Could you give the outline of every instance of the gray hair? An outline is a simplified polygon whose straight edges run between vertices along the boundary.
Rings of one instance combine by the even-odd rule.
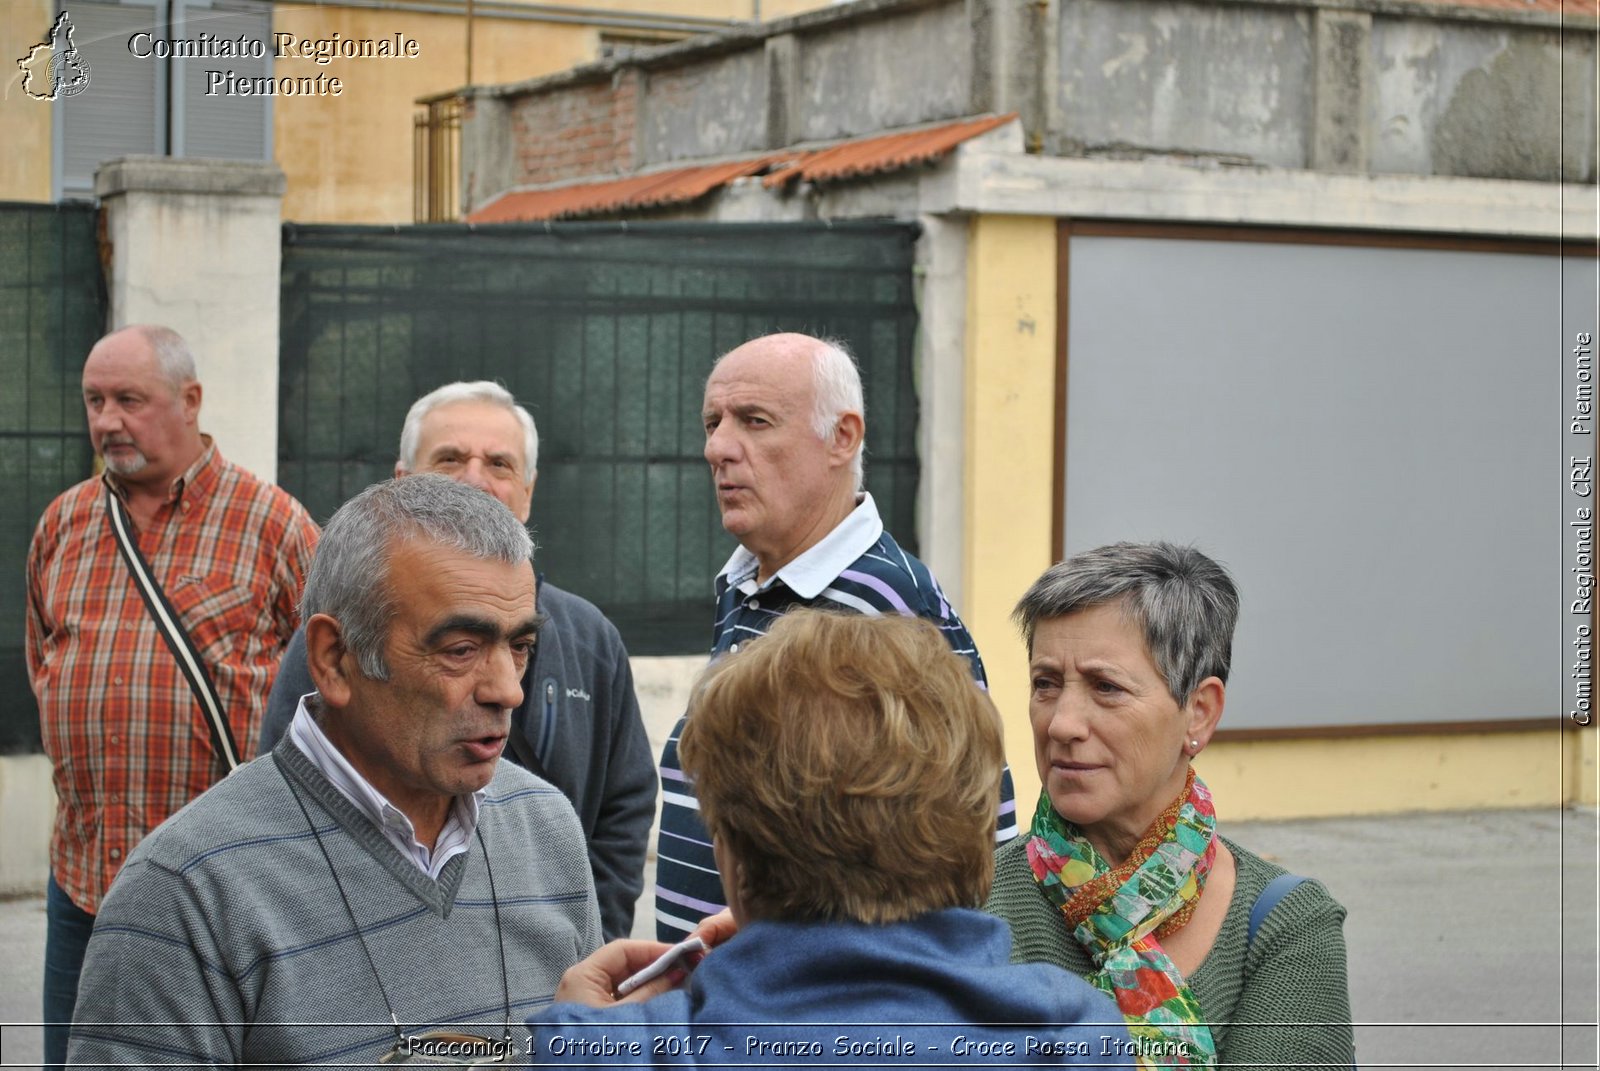
[[[420,540],[486,560],[516,564],[531,560],[535,547],[525,527],[501,502],[477,489],[437,474],[414,474],[374,484],[345,503],[324,527],[303,589],[301,619],[324,613],[339,622],[344,642],[368,679],[387,680],[390,672],[382,651],[394,608],[387,567],[396,546],[404,540]]]
[[[516,402],[512,394],[501,385],[491,381],[459,381],[444,385],[418,399],[409,410],[402,428],[399,450],[400,465],[408,474],[418,471],[416,454],[421,432],[421,424],[428,414],[442,406],[466,402],[488,403],[500,406],[513,414],[522,428],[524,440],[525,483],[531,486],[536,476],[539,444],[537,428],[530,413]]]
[[[820,338],[813,353],[814,393],[813,428],[819,438],[828,442],[842,414],[856,411],[865,420],[864,394],[859,370],[854,358],[840,341]],[[851,464],[857,492],[863,487],[865,442],[864,435]]]
[[[1047,569],[1022,597],[1012,613],[1031,651],[1038,623],[1107,604],[1118,603],[1143,631],[1146,645],[1174,700],[1182,707],[1202,681],[1213,675],[1226,684],[1230,668],[1232,639],[1239,609],[1238,590],[1224,567],[1195,548],[1163,542],[1139,543],[1120,542],[1077,554]]]
[[[137,333],[151,348],[162,374],[175,392],[181,391],[186,384],[197,380],[196,362],[192,351],[184,338],[174,329],[162,325],[146,324],[133,324],[122,329]]]

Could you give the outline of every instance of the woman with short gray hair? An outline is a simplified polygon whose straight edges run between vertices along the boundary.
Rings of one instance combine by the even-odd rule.
[[[1118,1001],[1142,1066],[1349,1066],[1354,1058],[1342,923],[1346,912],[1318,883],[1297,878],[1216,833],[1216,808],[1190,762],[1210,741],[1223,711],[1239,597],[1227,570],[1195,548],[1160,543],[1117,543],[1076,555],[1046,570],[1014,610],[1029,651],[1030,720],[1043,790],[1029,834],[1000,849],[988,909],[1013,928],[1013,961],[1054,963],[1090,980]]]

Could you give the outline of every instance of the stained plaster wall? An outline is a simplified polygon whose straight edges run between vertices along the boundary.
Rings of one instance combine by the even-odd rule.
[[[713,60],[652,72],[647,79],[643,105],[636,120],[640,167],[680,160],[757,151],[766,148],[767,81],[765,51],[750,49]]]
[[[803,37],[799,66],[800,120],[790,132],[790,141],[822,140],[969,114],[974,110],[972,98],[973,60],[968,15],[960,4],[922,9],[907,17],[842,25]]]
[[[1595,40],[1593,33],[1562,33],[1559,29],[1499,26],[1490,24],[1379,20],[1372,27],[1371,170],[1382,173],[1410,173],[1555,181],[1564,174],[1567,181],[1589,183],[1596,181]]]
[[[854,136],[985,112],[1018,112],[1028,153],[1092,159],[1163,160],[1347,174],[1384,174],[1591,183],[1597,178],[1595,22],[1541,13],[1351,0],[1337,7],[1310,0],[1066,0],[1046,5],[1007,0],[860,0],[850,4],[571,71],[559,76],[486,91],[509,109],[638,81],[639,150],[621,173],[667,163]],[[505,190],[576,177],[515,166],[514,156],[489,149],[463,161],[474,182],[468,204],[475,208]],[[497,125],[494,109],[484,109],[466,143],[484,147],[503,137],[562,138],[559,126],[521,135]]]
[[[1309,8],[1267,8],[1209,3],[1127,3],[1122,0],[1079,0],[1062,4],[1057,31],[1060,68],[1054,87],[1056,113],[1047,141],[1055,155],[1190,153],[1282,167],[1306,167],[1311,135],[1314,16]]]

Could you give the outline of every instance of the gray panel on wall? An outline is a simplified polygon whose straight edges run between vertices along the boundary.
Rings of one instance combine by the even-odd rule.
[[[1560,717],[1565,696],[1559,671],[1570,634],[1563,560],[1568,340],[1595,312],[1596,271],[1593,259],[1480,252],[1079,236],[1071,238],[1065,515],[1067,553],[1122,539],[1192,542],[1228,565],[1241,587],[1242,606],[1223,728],[1268,728]]]
[[[159,60],[134,55],[129,46],[130,38],[141,31],[163,36],[155,7],[149,3],[74,2],[69,9],[74,30],[74,43],[89,66],[89,85],[77,96],[61,96],[55,104],[57,121],[61,124],[61,198],[92,198],[95,172],[102,161],[123,155],[165,153],[165,112],[160,99],[164,68]]]
[[[182,88],[176,93],[173,155],[246,160],[270,159],[271,96],[231,93],[227,81],[218,82],[209,94],[212,72],[233,72],[241,80],[273,76],[271,7],[255,0],[186,0],[174,6],[178,14],[177,34],[193,39],[204,33],[216,38],[262,43],[263,57],[195,58],[173,59],[174,81]]]

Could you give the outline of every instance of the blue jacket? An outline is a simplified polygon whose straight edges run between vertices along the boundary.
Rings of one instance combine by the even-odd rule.
[[[642,1003],[599,1009],[557,1003],[530,1019],[532,1065],[571,1068],[610,1064],[742,1064],[770,1068],[852,1065],[903,1068],[941,1064],[1081,1063],[1098,1067],[1133,1067],[1128,1036],[1116,1004],[1083,980],[1052,965],[1009,963],[1010,935],[1004,922],[974,911],[950,908],[897,924],[754,922],[707,956],[683,988]]]

